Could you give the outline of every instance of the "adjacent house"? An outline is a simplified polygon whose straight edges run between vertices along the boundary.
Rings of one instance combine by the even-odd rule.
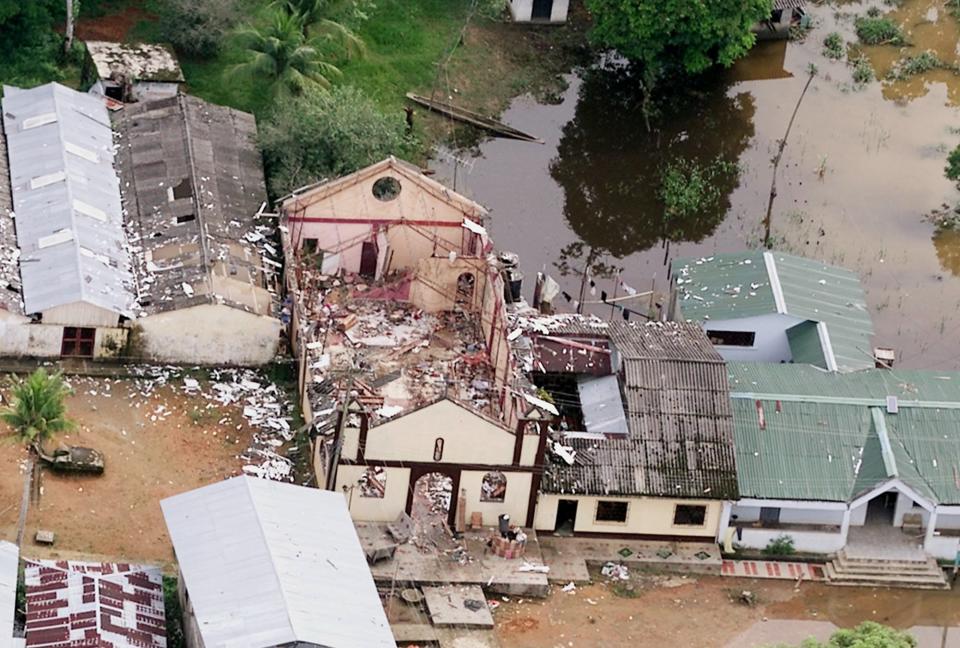
[[[671,296],[668,316],[673,320],[699,322],[724,359],[733,362],[787,362],[811,364],[832,371],[851,371],[873,367],[875,363],[871,342],[873,328],[863,289],[857,276],[851,271],[805,258],[773,251],[754,251],[742,253],[719,254],[696,259],[677,259],[671,265]]]
[[[392,157],[344,177],[304,187],[280,200],[279,207],[284,222],[289,229],[291,250],[305,263],[311,264],[327,275],[342,271],[357,274],[368,279],[377,279],[395,271],[415,268],[420,259],[436,255],[479,256],[485,253],[485,233],[480,224],[488,210],[425,175],[415,166]]]
[[[235,646],[262,648],[281,646],[329,646],[333,648],[375,648],[396,646],[379,596],[342,494],[247,477],[237,477],[163,500],[161,505],[179,566],[180,598],[184,613],[185,638],[188,648]]]
[[[711,541],[716,540],[724,501],[737,497],[737,480],[732,441],[732,421],[724,361],[696,324],[604,322],[596,318],[557,316],[532,320],[526,324],[531,350],[532,380],[557,402],[561,429],[550,443],[534,526],[539,533],[586,535],[617,535]]]
[[[19,549],[15,544],[0,540],[0,648],[23,648],[22,630],[15,627],[16,594],[18,581],[19,565]]]
[[[26,644],[32,648],[61,648],[65,646],[110,646],[114,648],[166,648],[166,626],[162,574],[160,568],[122,563],[93,563],[73,561],[31,560],[25,566],[26,610]]]
[[[149,43],[121,43],[101,41],[85,41],[86,57],[81,78],[90,86],[89,93],[126,103],[167,98],[177,95],[185,80],[176,56],[171,48],[165,45]]]
[[[840,375],[804,365],[729,364],[729,373],[740,497],[724,512],[721,527],[736,544],[761,549],[778,536],[788,535],[797,550],[814,553],[879,554],[887,559],[926,561],[929,556],[952,560],[960,547],[960,373],[874,369]]]
[[[252,115],[182,95],[133,105],[116,114],[117,156],[131,253],[138,276],[138,296],[134,307],[137,354],[162,361],[230,365],[257,365],[269,362],[277,351],[281,327],[276,285],[279,270],[278,251],[272,244],[275,224],[258,216],[265,206],[266,194],[260,156],[255,142],[256,124]]]
[[[22,308],[14,308],[12,295],[6,294],[7,309],[3,319],[4,333],[0,338],[0,352],[6,355],[99,357],[116,353],[126,341],[125,323],[134,316],[137,289],[123,227],[123,216],[119,182],[114,169],[113,135],[105,106],[99,98],[53,83],[27,90],[5,86],[2,107],[16,228]]]
[[[759,22],[753,27],[753,31],[756,36],[757,40],[765,40],[786,39],[790,38],[790,28],[801,21],[805,14],[804,8],[807,0],[774,0],[770,15],[767,19]]]
[[[512,18],[516,22],[559,23],[566,23],[569,6],[569,0],[510,0],[509,5]]]
[[[339,454],[321,461],[336,466],[336,472],[327,479],[333,490],[346,495],[352,518],[363,521],[394,521],[402,512],[413,513],[415,497],[422,479],[437,473],[446,478],[452,497],[445,512],[450,527],[454,528],[460,502],[463,508],[458,513],[466,520],[479,515],[482,525],[495,526],[501,513],[527,528],[533,524],[536,495],[539,490],[547,436],[546,417],[540,409],[532,408],[513,428],[462,403],[445,396],[424,406],[393,417],[374,419],[356,400],[348,404],[348,420],[326,447],[339,450]]]

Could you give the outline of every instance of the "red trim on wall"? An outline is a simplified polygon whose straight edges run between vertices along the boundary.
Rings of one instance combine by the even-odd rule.
[[[462,221],[457,222],[453,221],[397,219],[348,218],[316,217],[306,217],[290,216],[287,221],[292,222],[321,223],[360,224],[385,225],[402,225],[436,227],[451,227],[462,228]]]

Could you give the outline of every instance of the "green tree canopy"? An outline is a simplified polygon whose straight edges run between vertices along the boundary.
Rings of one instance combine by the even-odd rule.
[[[825,643],[810,639],[806,640],[800,644],[799,648],[915,648],[917,644],[916,640],[909,634],[872,621],[866,621],[852,629],[842,629],[835,632]],[[789,648],[781,645],[777,648]]]
[[[72,423],[66,416],[64,399],[70,392],[59,373],[49,374],[41,368],[33,372],[28,378],[15,381],[12,388],[12,404],[0,411],[0,419],[11,426],[20,439],[30,444],[37,443],[41,444],[56,433],[70,429]]]
[[[30,86],[61,77],[56,63],[62,38],[53,30],[54,22],[64,16],[64,3],[60,0],[0,0],[0,81],[13,85]]]
[[[374,103],[352,86],[342,86],[327,92],[309,88],[302,96],[278,105],[271,116],[259,126],[261,150],[264,156],[271,195],[277,197],[309,183],[346,174],[385,158],[391,154],[402,155],[408,144],[404,134],[404,123],[401,115],[385,116]]]
[[[596,44],[614,49],[627,59],[658,70],[676,67],[694,75],[716,64],[727,66],[748,52],[755,40],[751,27],[757,22],[770,16],[772,5],[771,0],[627,0],[585,0],[594,20],[592,38]]]

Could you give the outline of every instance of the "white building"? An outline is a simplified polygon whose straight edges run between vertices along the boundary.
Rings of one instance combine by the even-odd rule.
[[[512,17],[515,22],[562,23],[566,22],[569,8],[569,0],[510,0],[509,6]]]
[[[88,92],[121,102],[146,101],[176,96],[185,80],[177,59],[171,48],[164,45],[148,43],[120,43],[101,41],[85,41],[87,56],[83,72],[84,80],[92,84]]]

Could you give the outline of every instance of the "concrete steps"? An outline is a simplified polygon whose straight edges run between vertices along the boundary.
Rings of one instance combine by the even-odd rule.
[[[942,569],[940,569],[935,560],[929,557],[923,560],[892,560],[852,558],[842,550],[836,558],[825,565],[825,572],[828,582],[835,585],[925,589],[950,589]]]

